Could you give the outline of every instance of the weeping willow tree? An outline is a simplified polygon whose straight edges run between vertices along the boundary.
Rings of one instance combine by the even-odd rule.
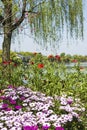
[[[42,4],[38,4],[40,5],[33,10],[39,13],[38,14],[38,15],[33,14],[29,14],[29,18],[31,30],[33,30],[33,34],[38,42],[44,46],[45,43],[50,43],[52,44],[59,40],[63,38],[65,30],[66,28],[67,37],[69,34],[69,37],[73,37],[77,39],[78,38],[83,38],[83,7],[82,0],[48,0]],[[33,5],[33,2],[32,3]]]
[[[13,34],[17,34],[19,33],[18,29],[22,28],[22,30],[26,23],[31,31],[32,35],[39,43],[43,45],[49,43],[50,43],[50,45],[59,40],[63,37],[64,33],[64,29],[66,28],[67,35],[71,36],[76,38],[83,37],[83,7],[82,0],[0,0],[0,35],[3,35],[2,52],[2,63],[9,63],[10,59],[10,50],[12,42],[12,39],[16,36]],[[5,78],[10,81],[11,74],[10,71],[10,66],[8,66],[4,64],[1,65],[3,65],[3,69],[2,74],[3,78]]]
[[[66,28],[67,32],[67,36],[68,34],[72,37],[73,36],[77,38],[79,37],[83,37],[83,7],[82,0],[0,0],[0,35],[4,35],[4,38],[2,46],[2,61],[9,61],[10,59],[10,54],[11,42],[14,32],[18,33],[17,32],[17,29],[24,25],[25,21],[26,18],[27,20],[27,24],[29,24],[30,29],[32,33],[36,40],[42,44],[49,42],[51,43],[60,39],[63,37],[64,28]]]

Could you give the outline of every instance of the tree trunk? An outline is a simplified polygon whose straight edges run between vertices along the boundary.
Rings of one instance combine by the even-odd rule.
[[[2,62],[6,61],[7,63],[10,59],[10,51],[11,43],[11,39],[12,33],[9,33],[4,35],[4,40],[2,46]]]
[[[14,21],[14,13],[16,16],[16,13],[15,12],[11,12],[13,11],[12,6],[13,8],[13,2],[12,0],[8,1],[10,0],[2,0],[2,2],[4,6],[4,11],[3,9],[4,13],[4,15],[5,16],[1,17],[1,23],[3,19],[3,21],[2,26],[3,24],[4,39],[2,46],[2,78],[4,81],[4,85],[6,80],[9,84],[11,80],[10,81],[11,77],[11,73],[10,60],[10,50],[11,44],[12,32],[21,24],[25,17],[26,1],[28,0],[24,0],[23,3],[22,13],[20,18],[19,19],[15,24]]]
[[[5,86],[7,82],[7,85],[10,84],[11,80],[11,70],[9,62],[10,64],[9,60],[10,62],[10,53],[11,39],[12,33],[8,33],[10,34],[5,34],[4,36],[4,40],[2,46],[2,76],[5,82],[4,81],[4,86]]]
[[[6,82],[8,84],[10,84],[11,74],[10,67],[10,63],[9,65],[10,61],[9,63],[10,59],[10,53],[11,41],[12,33],[11,28],[11,24],[10,20],[7,20],[4,25],[3,29],[4,33],[4,38],[2,46],[2,78],[3,78],[5,82],[3,83],[5,87]]]
[[[12,30],[12,1],[8,2],[9,1],[3,1],[4,9],[4,18],[3,22],[4,20],[3,25],[4,38],[2,46],[2,77],[4,80],[4,85],[6,81],[7,82],[8,82],[9,85],[11,76],[10,67],[10,63],[9,65],[10,57],[10,50],[11,44]]]

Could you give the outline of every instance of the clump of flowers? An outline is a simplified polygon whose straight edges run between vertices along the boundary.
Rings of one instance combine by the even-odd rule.
[[[74,63],[77,63],[78,61],[79,60],[75,59],[71,61]]]
[[[39,65],[38,63],[38,67],[39,69],[44,68],[44,64],[40,63]]]
[[[49,59],[54,58],[54,56],[53,55],[49,55],[48,58]]]
[[[60,61],[61,57],[59,55],[55,55],[55,59],[59,61]]]
[[[74,117],[75,118],[79,121],[80,121],[79,111],[81,114],[85,109],[81,107],[79,103],[76,103],[80,100],[76,99],[76,101],[74,104],[74,100],[72,97],[68,97],[64,95],[60,97],[59,96],[55,96],[55,98],[51,97],[52,96],[47,96],[44,94],[39,92],[33,91],[31,89],[21,86],[19,87],[9,87],[9,88],[4,90],[4,94],[1,96],[0,97],[1,102],[0,103],[0,129],[3,130],[3,129],[6,130],[37,130],[41,129],[43,130],[47,130],[50,128],[57,130],[64,130],[64,125],[68,123],[73,121]],[[54,110],[55,105],[54,100],[58,101],[60,103],[60,107],[56,109],[58,110],[56,111],[62,110],[65,112],[61,112],[58,116]]]

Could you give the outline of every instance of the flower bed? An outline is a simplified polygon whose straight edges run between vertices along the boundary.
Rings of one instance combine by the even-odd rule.
[[[72,97],[67,97],[67,95],[58,96],[56,95],[55,97],[47,96],[44,94],[40,92],[33,91],[30,89],[23,86],[18,87],[14,87],[10,86],[6,89],[5,88],[2,94],[1,92],[0,101],[0,130],[49,130],[63,130],[67,128],[67,129],[74,124],[74,128],[78,128],[76,129],[79,130],[81,129],[79,128],[83,128],[82,130],[84,130],[84,125],[83,127],[82,125],[81,118],[85,110],[85,109],[82,103],[81,105],[80,99],[76,99]]]

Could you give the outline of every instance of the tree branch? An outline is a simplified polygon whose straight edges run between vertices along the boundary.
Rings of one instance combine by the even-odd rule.
[[[12,30],[15,30],[23,21],[25,17],[25,14],[26,12],[31,13],[36,13],[38,12],[33,12],[34,8],[35,8],[39,5],[45,2],[46,0],[43,1],[36,5],[31,9],[28,11],[24,10],[26,9],[26,0],[24,0],[23,4],[22,15],[18,21],[13,25],[12,26]]]
[[[26,5],[27,1],[26,3],[27,0],[24,0],[23,3],[22,14],[18,21],[14,24],[12,26],[11,31],[15,30],[23,21],[25,17],[25,14],[26,12],[31,13],[38,14],[38,12],[33,11],[34,9],[35,8],[39,5],[45,2],[46,0],[43,1],[33,7],[31,7],[33,8],[28,11],[26,11]]]
[[[4,18],[1,14],[0,17],[0,24],[3,23]]]
[[[43,0],[43,1],[39,3],[33,7],[31,7],[33,8],[28,11],[25,12],[32,13],[36,13],[38,12],[33,12],[34,9],[41,4],[42,4],[47,0]]]
[[[0,0],[3,2],[5,2],[5,0]]]
[[[12,31],[16,29],[23,21],[25,17],[25,13],[26,5],[26,0],[23,1],[23,2],[22,15],[18,21],[13,25],[12,26]]]

